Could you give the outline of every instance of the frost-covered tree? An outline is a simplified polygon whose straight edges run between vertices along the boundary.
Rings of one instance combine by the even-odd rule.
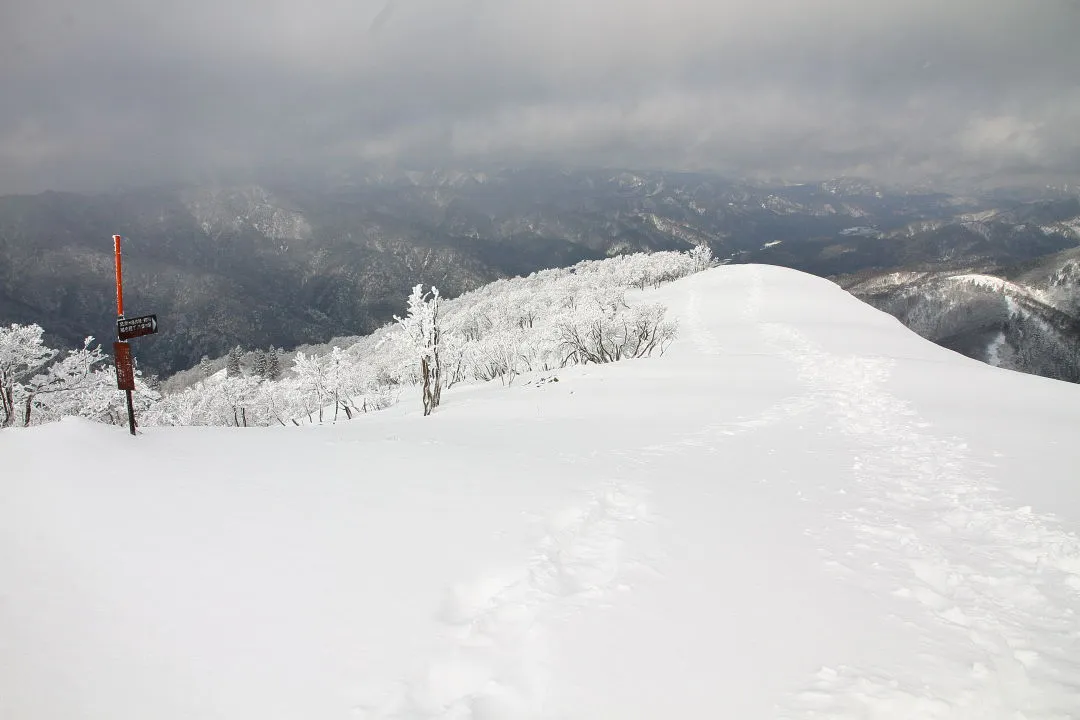
[[[324,356],[323,360],[327,367],[326,374],[327,381],[334,407],[334,422],[338,420],[338,410],[344,411],[349,420],[353,415],[353,409],[361,409],[366,411],[368,404],[367,399],[368,391],[375,383],[374,373],[366,364],[350,353],[335,346],[329,355]],[[356,405],[358,395],[361,399],[361,406]]]
[[[424,294],[422,285],[413,288],[406,316],[347,347],[297,355],[290,372],[281,373],[279,352],[273,347],[266,355],[265,381],[246,389],[214,377],[164,397],[146,413],[146,424],[284,425],[331,420],[326,411],[333,405],[333,419],[384,408],[395,402],[404,386],[420,384],[426,415],[438,406],[443,387],[470,380],[511,382],[519,373],[548,371],[576,363],[607,362],[662,353],[674,337],[676,328],[663,307],[627,293],[631,288],[643,289],[684,277],[713,262],[703,248],[689,252],[664,252],[623,256],[537,272],[525,277],[503,279],[444,302],[435,288]],[[241,349],[233,350],[233,378],[242,376]]]
[[[3,416],[0,420],[0,427],[8,427],[16,423],[16,391],[21,388],[23,382],[34,376],[56,355],[57,351],[46,346],[42,340],[43,330],[39,325],[34,324],[26,326],[13,324],[6,327],[0,327],[0,404],[2,404]]]
[[[237,427],[248,427],[248,421],[247,410],[252,405],[259,382],[257,378],[235,376],[226,378],[218,387],[222,399],[225,405],[231,413],[233,425]]]
[[[662,353],[674,338],[676,333],[676,323],[665,319],[666,308],[658,304],[628,306],[621,294],[597,294],[582,301],[559,325],[561,346],[566,354],[564,360],[582,364],[615,362],[623,359],[649,357],[656,349]]]
[[[67,415],[82,415],[81,410],[87,401],[87,396],[102,385],[111,386],[108,376],[95,371],[108,360],[99,345],[92,346],[93,337],[86,337],[82,348],[70,351],[61,359],[23,383],[18,394],[22,408],[22,425],[30,426],[34,409],[44,414],[46,420],[55,420]]]
[[[714,262],[712,250],[708,245],[703,243],[696,246],[690,251],[689,255],[695,271],[702,271],[711,267]]]
[[[127,424],[127,415],[125,394],[117,390],[115,368],[110,365],[94,372],[95,381],[91,386],[91,392],[83,395],[83,404],[77,413],[69,413],[111,424],[123,426]],[[140,371],[135,369],[135,389],[132,394],[133,406],[140,425],[144,424],[145,417],[160,401],[161,395],[147,384]]]
[[[523,328],[504,327],[487,333],[483,338],[473,344],[473,361],[475,370],[474,374],[478,379],[487,380],[498,378],[505,384],[512,384],[514,377],[528,367],[529,359],[524,350],[527,336]]]
[[[312,420],[312,415],[317,411],[320,424],[324,419],[324,409],[330,402],[332,396],[331,381],[328,371],[328,365],[322,361],[317,355],[308,355],[301,351],[296,353],[292,370],[299,387],[303,389],[310,402],[305,404],[304,413]]]
[[[408,301],[408,314],[403,318],[394,316],[402,337],[419,363],[424,415],[429,415],[440,403],[442,384],[442,370],[440,354],[439,292],[434,286],[429,293],[424,294],[422,283],[414,287]]]
[[[199,366],[201,377],[204,379],[210,377],[214,371],[210,360],[207,355],[203,355],[200,361]]]

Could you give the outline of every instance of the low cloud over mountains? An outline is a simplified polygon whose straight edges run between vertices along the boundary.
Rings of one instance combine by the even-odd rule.
[[[204,0],[153,6],[121,0],[87,4],[60,0],[47,4],[12,4],[0,13],[0,192],[102,188],[275,167],[352,167],[359,163],[500,165],[542,161],[596,165],[716,170],[729,175],[805,178],[852,174],[897,181],[1055,182],[1080,176],[1080,85],[1078,81],[1080,6],[1070,0],[935,1],[667,0],[390,0],[321,0],[311,3]]]

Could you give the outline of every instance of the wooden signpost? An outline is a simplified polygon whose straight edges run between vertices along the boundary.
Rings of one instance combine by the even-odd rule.
[[[127,391],[130,399],[130,393],[135,389],[133,364],[131,354],[130,344],[122,341],[114,342],[114,352],[116,360],[116,369],[118,388]]]
[[[125,391],[130,433],[134,436],[136,432],[136,426],[132,395],[135,388],[135,378],[130,345],[127,340],[158,332],[158,328],[156,315],[141,316],[128,319],[124,315],[122,276],[121,235],[113,235],[114,245],[117,309],[117,340],[114,344],[115,361],[118,389]]]

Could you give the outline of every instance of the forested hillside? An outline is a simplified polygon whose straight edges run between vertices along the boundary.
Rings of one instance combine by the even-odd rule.
[[[736,182],[709,174],[535,169],[492,172],[408,172],[327,179],[294,178],[195,186],[186,185],[88,195],[64,193],[0,197],[0,323],[39,323],[56,347],[78,348],[86,335],[112,336],[112,234],[125,235],[128,308],[132,313],[157,313],[162,332],[140,343],[140,360],[147,371],[165,376],[241,346],[246,351],[324,343],[334,337],[367,334],[390,320],[417,282],[438,286],[445,297],[454,297],[493,280],[617,254],[708,246],[721,261],[779,264],[825,276],[899,266],[926,269],[1024,261],[1080,244],[1080,210],[1075,196],[1061,195],[1033,203],[999,197],[961,197],[926,189],[895,188],[847,179],[808,184]]]

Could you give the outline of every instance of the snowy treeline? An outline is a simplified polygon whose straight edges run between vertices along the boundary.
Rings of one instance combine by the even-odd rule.
[[[509,385],[519,373],[661,354],[675,337],[676,325],[662,305],[626,301],[627,289],[652,287],[704,269],[713,264],[710,250],[702,245],[687,253],[669,252],[629,255],[498,281],[439,305],[437,289],[414,288],[405,317],[344,349],[337,347],[322,356],[299,352],[277,380],[268,372],[242,373],[235,362],[181,391],[160,396],[144,387],[137,393],[139,422],[144,425],[282,425],[330,421],[388,407],[407,389],[421,385],[426,413],[438,405],[440,389],[462,382],[499,380]],[[55,352],[46,357],[34,355],[32,342],[16,339],[1,347],[0,376],[16,405],[32,396],[30,424],[49,421],[66,414],[77,414],[109,422],[124,423],[122,396],[115,388],[115,377],[100,351],[89,347],[69,353],[68,368],[40,374]],[[30,358],[16,361],[17,370],[7,370],[8,357],[23,357]],[[14,416],[5,398],[6,418]]]
[[[83,347],[63,354],[45,345],[42,328],[35,324],[26,326],[13,324],[0,329],[0,393],[2,410],[0,425],[7,427],[14,425],[24,426],[53,421],[65,416],[80,416],[107,423],[125,424],[127,416],[124,396],[116,389],[116,375],[114,367],[108,364],[108,358],[91,336],[85,339]],[[136,388],[133,399],[137,411],[145,411],[160,398],[136,371]]]

